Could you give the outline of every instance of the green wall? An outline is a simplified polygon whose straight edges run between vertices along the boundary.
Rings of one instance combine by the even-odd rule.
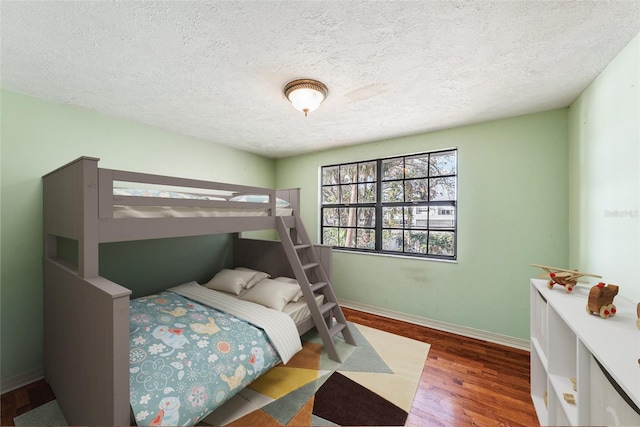
[[[42,195],[41,176],[82,155],[98,157],[102,167],[268,187],[274,185],[274,161],[269,159],[220,145],[160,130],[132,122],[68,106],[60,105],[1,90],[0,108],[2,113],[1,132],[1,255],[1,377],[3,381],[38,371],[42,366]],[[101,259],[100,272],[119,280],[126,285],[156,279],[169,283],[182,277],[173,275],[174,270],[187,271],[188,278],[194,280],[216,270],[229,259],[224,235],[193,239],[183,251],[181,238],[157,242],[138,242],[133,247],[119,244],[102,245],[100,251],[108,259],[129,259],[115,267]],[[144,263],[153,265],[155,276],[150,279],[140,272],[149,269]],[[133,261],[129,254],[146,255]],[[211,266],[201,264],[211,256]],[[193,264],[194,270],[184,269]]]
[[[302,188],[302,216],[310,235],[317,238],[319,221],[318,202],[319,168],[323,165],[456,147],[458,151],[459,176],[458,229],[458,259],[456,263],[344,252],[334,252],[334,287],[339,298],[346,300],[420,317],[523,339],[529,338],[529,278],[539,273],[528,264],[566,265],[568,260],[568,187],[567,166],[568,158],[567,109],[553,111],[436,132],[342,148],[278,160],[276,164],[276,186],[281,187],[298,186]]]
[[[121,285],[131,289],[133,298],[152,294],[180,283],[195,281],[205,283],[219,271],[233,266],[232,235],[228,234],[147,240],[127,242],[104,243],[99,245],[99,275]],[[78,241],[62,238],[58,240],[57,255],[76,266],[78,258]]]
[[[640,301],[640,35],[637,35],[623,51],[617,56],[572,105],[569,111],[571,213],[570,231],[570,264],[585,271],[602,275],[605,282],[619,284],[621,294],[635,301]]]

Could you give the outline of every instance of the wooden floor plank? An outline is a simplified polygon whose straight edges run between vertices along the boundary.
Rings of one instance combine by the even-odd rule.
[[[528,352],[432,329],[349,309],[344,309],[346,319],[360,324],[428,343],[431,347],[405,427],[506,426],[540,426],[530,397],[529,360]],[[1,426],[14,426],[13,418],[54,399],[54,395],[46,382],[42,380],[1,395]]]

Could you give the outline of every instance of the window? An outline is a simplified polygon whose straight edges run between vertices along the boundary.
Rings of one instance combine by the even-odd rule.
[[[406,255],[420,257],[456,259],[457,197],[457,149],[444,151],[326,166],[321,169],[321,242],[338,248],[357,251]]]

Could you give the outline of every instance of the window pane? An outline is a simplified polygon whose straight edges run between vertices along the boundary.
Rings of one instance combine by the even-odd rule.
[[[323,228],[323,244],[341,247],[345,247],[345,243],[348,230],[343,228],[330,228]]]
[[[429,201],[428,196],[429,194],[428,189],[429,179],[414,179],[416,180],[405,181],[405,187],[406,201]]]
[[[326,167],[322,168],[322,185],[331,185],[339,183],[339,166],[334,166],[330,167]]]
[[[371,207],[372,208],[358,208],[358,227],[364,227],[375,228],[375,208]]]
[[[340,246],[355,248],[356,246],[356,231],[358,231],[354,228],[351,228],[347,229],[341,229],[341,231],[343,231],[345,236],[343,244]]]
[[[358,203],[375,203],[376,199],[376,184],[358,184]]]
[[[337,227],[339,224],[338,208],[326,208],[324,209],[323,210],[323,225],[326,226],[333,226]]]
[[[375,230],[367,229],[357,229],[357,247],[364,249],[375,249]]]
[[[382,160],[382,179],[385,180],[402,179],[404,175],[403,173],[404,163],[403,159],[402,158],[398,159],[394,159]]]
[[[405,161],[406,172],[405,173],[405,178],[420,178],[429,176],[429,155],[421,155],[423,156],[408,157]]]
[[[360,163],[358,166],[358,182],[375,182],[377,178],[376,166],[377,166],[376,162],[368,162],[364,163]]]
[[[328,245],[335,246],[339,246],[339,241],[338,236],[339,232],[338,228],[324,228],[323,231],[323,244]]]
[[[353,204],[357,203],[357,183],[352,185],[341,185],[341,196],[340,203],[349,204]]]
[[[429,208],[429,227],[433,229],[434,228],[455,228],[455,206],[436,206]]]
[[[382,202],[404,202],[404,195],[402,183],[401,181],[396,181],[392,182],[382,182],[382,191],[383,193],[382,198]]]
[[[328,187],[322,187],[322,204],[335,204],[339,203],[339,186],[330,186]]]
[[[452,175],[456,174],[456,152],[454,151],[447,152],[431,154],[430,163],[430,176]]]
[[[402,251],[403,247],[403,230],[382,230],[382,249],[388,251]]]
[[[436,255],[441,255],[454,256],[454,232],[437,231],[433,231],[429,233],[429,254]]]
[[[446,178],[436,178],[430,179],[429,187],[430,201],[441,201],[456,200],[456,181],[455,177],[450,177]]]
[[[382,228],[403,228],[403,207],[393,207],[387,208],[383,207],[382,211],[383,217]]]
[[[416,206],[414,207],[404,207],[405,221],[405,228],[412,229],[427,229],[429,222],[429,208],[425,206],[425,207]]]
[[[339,208],[340,227],[356,227],[356,208]]]
[[[344,184],[354,183],[357,182],[357,164],[349,164],[345,165],[340,165],[340,175],[341,183]]]
[[[405,239],[404,246],[404,251],[410,253],[416,253],[427,254],[427,246],[429,235],[428,231],[404,231],[404,238]]]

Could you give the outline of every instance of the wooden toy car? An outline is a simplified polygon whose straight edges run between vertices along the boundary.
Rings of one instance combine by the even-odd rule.
[[[547,272],[550,279],[548,283],[549,290],[556,284],[564,286],[567,293],[571,293],[574,287],[578,283],[578,279],[584,276],[587,277],[602,278],[602,276],[588,273],[584,273],[577,270],[571,270],[535,264],[529,264],[532,266],[541,268]]]
[[[610,284],[605,286],[605,283],[601,282],[591,288],[588,298],[586,309],[589,314],[598,314],[603,318],[613,317],[616,313],[616,307],[613,303],[613,299],[618,293],[618,286]]]

